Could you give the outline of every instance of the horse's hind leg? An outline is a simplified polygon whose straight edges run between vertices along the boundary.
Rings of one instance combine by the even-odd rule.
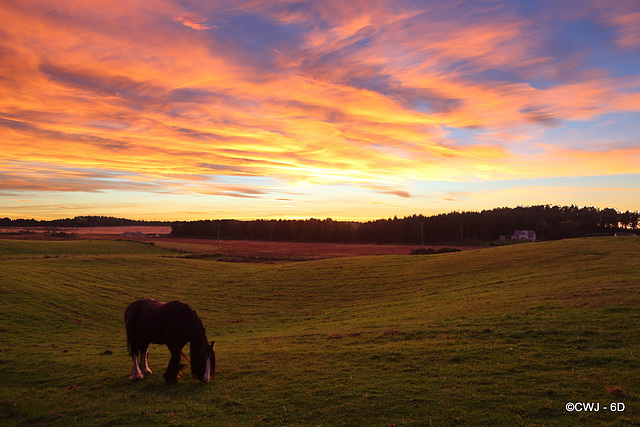
[[[139,364],[138,362],[139,369],[142,373],[144,375],[150,374],[153,372],[149,369],[148,364],[148,362],[149,344],[146,344],[146,346],[143,346],[140,351]]]
[[[131,381],[141,380],[144,376],[143,372],[141,372],[138,361],[139,358],[144,359],[145,354],[140,352],[140,350],[135,340],[131,340],[131,336],[128,336],[130,354],[132,361],[132,371],[129,377]]]
[[[133,361],[133,365],[131,368],[131,375],[129,375],[129,379],[132,381],[142,380],[140,379],[144,378],[144,374],[140,371],[140,367],[138,365],[138,356],[133,354],[133,352],[132,351],[131,358],[132,363]]]

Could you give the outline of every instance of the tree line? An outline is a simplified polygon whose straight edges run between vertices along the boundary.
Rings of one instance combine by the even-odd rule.
[[[445,244],[483,242],[496,240],[503,236],[510,236],[518,229],[535,230],[539,240],[551,240],[565,238],[634,232],[640,228],[640,211],[621,211],[611,208],[539,205],[530,207],[500,208],[478,212],[453,212],[431,216],[415,215],[399,218],[380,219],[366,222],[338,221],[332,219],[282,220],[259,220],[245,221],[229,219],[181,222],[149,221],[99,216],[78,216],[74,218],[41,221],[33,219],[18,219],[0,218],[0,227],[47,227],[152,226],[172,226],[171,236],[232,239],[352,243]]]
[[[133,226],[169,226],[172,222],[155,221],[135,220],[103,216],[77,216],[72,218],[49,220],[21,219],[0,218],[0,227],[92,227],[110,227]]]
[[[497,240],[502,236],[510,236],[518,229],[535,230],[538,240],[550,240],[585,236],[606,235],[637,230],[640,225],[640,211],[621,211],[611,208],[601,209],[591,206],[587,207],[538,205],[529,207],[499,208],[477,212],[454,212],[431,216],[415,215],[402,218],[382,219],[365,222],[337,221],[332,219],[282,220],[255,220],[251,221],[229,220],[208,220],[173,223],[171,236],[190,237],[257,240],[271,240],[346,243],[442,244],[483,242]]]

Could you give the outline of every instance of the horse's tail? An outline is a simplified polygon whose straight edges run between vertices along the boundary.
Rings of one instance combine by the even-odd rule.
[[[137,341],[135,331],[135,325],[137,320],[141,305],[138,300],[130,303],[125,310],[124,317],[126,332],[127,346],[130,356],[137,356],[138,349],[137,348]]]

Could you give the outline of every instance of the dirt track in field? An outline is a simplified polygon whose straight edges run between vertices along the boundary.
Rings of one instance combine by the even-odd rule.
[[[161,248],[163,243],[176,243],[190,245],[197,245],[197,247],[189,251],[198,254],[211,254],[218,253],[228,257],[254,258],[261,259],[315,259],[350,256],[381,255],[409,255],[412,250],[420,247],[420,245],[385,245],[363,244],[315,243],[236,240],[220,240],[220,249],[218,249],[218,239],[203,239],[137,236],[103,235],[93,235],[93,239],[119,239],[136,240],[148,242],[157,242]],[[457,246],[457,248],[464,250],[479,248],[464,246]],[[444,246],[425,246],[438,249]],[[81,236],[85,239],[89,236]]]

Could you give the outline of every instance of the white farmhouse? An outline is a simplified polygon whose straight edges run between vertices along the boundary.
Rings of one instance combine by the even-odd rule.
[[[535,230],[515,230],[514,234],[511,237],[511,239],[518,240],[531,240],[535,241],[536,239],[536,234]]]

